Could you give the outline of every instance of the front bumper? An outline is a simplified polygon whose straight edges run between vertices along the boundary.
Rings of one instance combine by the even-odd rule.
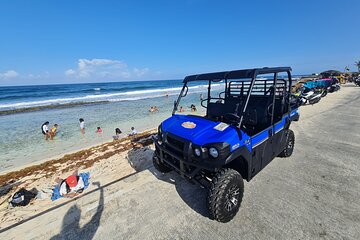
[[[207,161],[203,159],[196,159],[193,157],[192,150],[191,142],[181,139],[184,144],[183,148],[176,151],[176,147],[168,141],[164,142],[160,142],[157,136],[153,136],[153,140],[155,145],[155,156],[160,161],[168,165],[182,176],[192,180],[205,171],[212,172],[216,172],[223,165],[223,161],[217,160],[211,161]]]

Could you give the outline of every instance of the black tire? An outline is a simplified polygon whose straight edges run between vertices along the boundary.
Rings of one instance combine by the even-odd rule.
[[[327,94],[328,93],[327,90],[324,90],[324,91],[321,96],[321,97],[325,97]]]
[[[170,167],[164,163],[160,161],[160,160],[154,153],[153,160],[153,164],[157,171],[158,170],[159,172],[166,173],[172,171],[171,167]]]
[[[235,170],[227,168],[226,169],[222,169],[213,177],[209,191],[208,198],[208,204],[210,213],[213,218],[218,221],[223,223],[228,222],[233,219],[240,207],[242,201],[244,189],[244,184],[242,176]]]
[[[289,129],[286,133],[286,146],[284,150],[277,156],[281,157],[290,157],[292,155],[295,143],[295,136],[293,131]]]

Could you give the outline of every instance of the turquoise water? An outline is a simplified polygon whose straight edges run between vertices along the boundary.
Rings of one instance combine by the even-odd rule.
[[[171,116],[174,100],[176,100],[180,81],[174,83],[174,90],[170,91],[168,87],[169,82],[164,83],[168,86],[163,86],[164,91],[148,91],[143,94],[138,94],[135,100],[113,101],[105,104],[87,105],[81,105],[76,107],[64,108],[47,109],[39,111],[29,112],[0,116],[0,172],[8,170],[38,161],[58,157],[63,154],[104,142],[111,141],[116,127],[121,128],[124,137],[129,133],[132,126],[139,132],[148,129],[157,127],[161,121]],[[193,102],[200,109],[200,104],[199,97],[200,93],[206,94],[206,87],[202,86],[198,87],[190,88],[188,95],[180,104],[189,112],[189,107]],[[49,121],[51,126],[56,123],[60,125],[59,132],[57,136],[52,140],[46,141],[41,132],[41,126],[44,121]],[[79,124],[79,118],[84,118],[86,125],[86,132],[84,135],[80,133]],[[148,109],[152,106],[157,106],[159,110],[157,113],[150,113]],[[97,125],[103,129],[103,133],[95,133]],[[34,99],[30,99],[29,102],[34,102]],[[13,99],[11,104],[16,104]],[[27,102],[21,99],[22,103]],[[60,97],[54,96],[55,99]],[[159,82],[157,86],[159,90]]]

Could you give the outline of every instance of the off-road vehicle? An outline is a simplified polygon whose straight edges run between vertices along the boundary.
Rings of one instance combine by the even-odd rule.
[[[235,216],[239,209],[243,197],[244,187],[243,179],[249,181],[276,157],[289,157],[293,152],[295,140],[294,132],[289,129],[291,122],[299,119],[298,106],[292,106],[290,99],[292,83],[291,68],[287,67],[278,67],[274,68],[261,68],[219,72],[187,76],[183,81],[184,85],[175,104],[171,117],[161,123],[158,129],[158,134],[153,138],[156,149],[154,155],[153,162],[156,169],[164,173],[174,170],[187,179],[202,182],[208,182],[208,205],[211,216],[219,222],[228,222]],[[207,85],[207,97],[201,100],[201,105],[207,110],[205,116],[189,115],[179,111],[180,101],[191,94],[194,101],[194,93],[188,94],[189,87],[194,89],[194,81],[201,81]]]

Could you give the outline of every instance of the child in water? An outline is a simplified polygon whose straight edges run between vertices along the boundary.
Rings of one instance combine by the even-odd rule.
[[[54,124],[52,128],[51,127],[49,134],[50,132],[50,138],[52,141],[55,135],[56,137],[58,126],[58,124]]]
[[[97,127],[96,133],[102,133],[102,131],[101,127]]]
[[[82,134],[85,134],[85,122],[83,118],[81,118],[79,119],[80,125],[80,129]]]

